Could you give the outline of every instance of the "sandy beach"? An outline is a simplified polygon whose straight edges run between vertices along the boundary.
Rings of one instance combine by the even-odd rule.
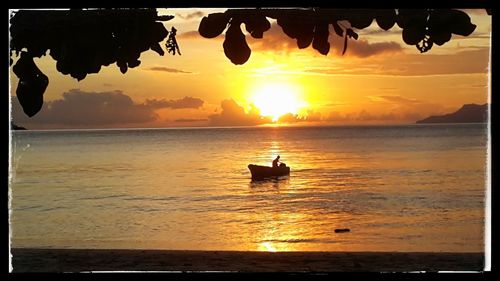
[[[192,251],[170,250],[117,250],[95,249],[39,249],[17,248],[11,250],[13,272],[62,272],[117,271],[202,272],[208,271],[227,272],[367,272],[398,272],[421,271],[431,272],[442,271],[483,271],[484,253],[430,253],[366,252],[255,252],[233,251]]]

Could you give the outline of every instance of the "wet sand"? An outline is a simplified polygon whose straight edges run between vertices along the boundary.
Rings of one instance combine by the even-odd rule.
[[[228,272],[350,272],[354,271],[383,272],[398,272],[421,271],[431,272],[442,271],[483,271],[484,257],[483,253],[435,253],[361,252],[255,252],[233,251],[189,251],[167,250],[113,250],[91,249],[38,249],[19,248],[11,250],[13,272],[78,272],[101,271],[147,271],[176,272],[204,272],[209,271]]]

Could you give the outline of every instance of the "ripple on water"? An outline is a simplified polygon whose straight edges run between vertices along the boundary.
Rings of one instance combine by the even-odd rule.
[[[299,248],[321,250],[349,249],[352,244],[357,249],[408,250],[408,240],[420,242],[423,250],[441,251],[461,242],[457,250],[474,250],[481,246],[484,217],[484,147],[478,145],[483,137],[480,130],[454,126],[390,126],[386,127],[312,128],[273,128],[182,130],[124,130],[118,133],[104,130],[97,132],[69,132],[16,134],[19,148],[31,143],[30,149],[23,152],[22,159],[14,158],[16,173],[12,184],[15,232],[17,241],[35,236],[40,244],[58,243],[43,240],[48,233],[63,246],[69,243],[76,245],[85,238],[96,237],[95,245],[108,248],[116,238],[123,239],[122,244],[132,248],[151,242],[150,247],[174,248],[182,246],[188,248],[206,247],[243,248],[261,242],[291,244],[290,249]],[[246,164],[255,162],[268,163],[275,152],[291,167],[291,175],[285,179],[252,182]],[[333,235],[334,228],[351,228],[353,233]],[[242,233],[253,234],[248,239]],[[465,146],[470,150],[456,150]],[[328,243],[342,244],[329,247]],[[163,241],[153,245],[157,238]],[[92,226],[100,230],[91,232]]]

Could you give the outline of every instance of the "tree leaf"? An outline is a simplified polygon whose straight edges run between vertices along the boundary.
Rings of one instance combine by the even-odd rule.
[[[377,23],[379,27],[386,31],[390,29],[395,25],[397,17],[396,18],[396,13],[394,9],[382,9],[380,10],[376,10],[375,13],[375,18]]]
[[[344,35],[344,31],[337,22],[333,22],[332,25],[336,34],[340,37],[343,37]]]
[[[48,77],[43,74],[38,68],[34,62],[32,56],[25,52],[21,52],[21,57],[13,67],[13,71],[19,79],[18,86],[16,90],[16,94],[25,114],[31,117],[38,113],[42,107],[43,103],[43,95],[49,82]]]
[[[328,27],[328,23],[319,23],[321,24],[317,24],[314,30],[314,36],[312,44],[313,48],[323,55],[327,55],[329,51],[330,47],[330,43],[328,41],[329,34]]]
[[[300,22],[295,19],[292,15],[285,14],[277,18],[277,24],[280,25],[284,33],[288,36],[297,40],[297,45],[300,50],[309,46],[313,40],[314,34],[314,28],[315,28],[314,24],[307,22]]]
[[[450,19],[448,23],[450,28],[450,31],[455,34],[459,35],[466,36],[470,35],[475,29],[476,25],[472,24],[470,18],[465,12],[457,10],[448,10],[449,15]]]
[[[347,47],[347,40],[348,42],[347,33],[344,37],[344,44],[342,54],[343,55],[345,54]]]
[[[161,56],[163,56],[165,53],[161,47],[159,43],[156,43],[152,44],[150,48],[154,51],[158,53]]]
[[[428,15],[428,11],[425,9],[400,9],[399,8],[396,22],[400,28],[406,28],[412,21],[421,22],[425,23]]]
[[[117,61],[117,65],[120,69],[120,72],[121,70],[122,74],[125,74],[127,72],[128,68],[126,61],[121,60]]]
[[[356,41],[358,38],[358,34],[355,32],[350,28],[349,27],[346,31],[346,35],[350,37],[350,38],[354,38]]]
[[[214,13],[207,16],[203,17],[200,23],[198,30],[200,35],[206,38],[213,38],[218,36],[226,29],[229,19],[229,17],[224,13]]]
[[[402,35],[402,37],[405,43],[409,45],[414,45],[424,39],[426,30],[425,29],[425,25],[422,25],[420,22],[414,21],[413,24],[409,23],[403,30]]]
[[[345,15],[346,13],[346,19],[348,20],[352,27],[359,29],[363,29],[369,26],[370,26],[373,21],[374,17],[373,12],[372,10],[364,9],[359,9],[349,10],[351,9],[343,11]]]
[[[129,61],[128,64],[127,62],[128,67],[132,68],[136,67],[140,65],[141,61],[136,59],[136,60]]]
[[[250,57],[251,51],[245,39],[245,35],[242,32],[240,28],[240,23],[231,23],[225,35],[225,39],[223,45],[225,55],[230,59],[233,64],[240,65],[245,63]]]
[[[271,28],[271,24],[270,23],[266,18],[266,17],[260,15],[256,15],[255,17],[244,20],[245,24],[246,30],[250,33],[252,37],[257,38],[263,38],[263,33]]]

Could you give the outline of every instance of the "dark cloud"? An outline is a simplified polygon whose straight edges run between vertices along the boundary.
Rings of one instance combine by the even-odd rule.
[[[199,108],[203,106],[204,102],[204,101],[198,98],[195,98],[187,96],[183,98],[176,100],[170,100],[170,108],[175,109],[195,108]]]
[[[85,92],[78,89],[74,89],[67,92],[63,93],[63,98],[57,100],[45,102],[40,112],[31,119],[24,115],[16,96],[12,100],[12,115],[15,123],[30,125],[30,127],[41,125],[61,125],[61,127],[70,127],[74,128],[87,127],[97,127],[127,123],[143,123],[153,121],[158,117],[153,108],[144,104],[135,104],[130,97],[124,94],[120,91],[100,92]]]
[[[199,11],[197,11],[187,14],[182,14],[176,13],[176,16],[186,20],[195,19],[203,17],[205,14],[203,12]]]
[[[271,118],[267,117],[261,117],[258,109],[252,106],[251,110],[249,112],[245,112],[245,109],[239,105],[233,100],[229,99],[221,102],[221,106],[222,110],[220,114],[209,115],[209,124],[213,126],[247,126],[258,125],[262,124],[271,123]]]
[[[32,129],[49,127],[52,128],[97,128],[115,126],[123,126],[129,124],[138,124],[152,122],[158,120],[158,114],[154,111],[161,108],[183,109],[181,108],[198,108],[203,105],[203,101],[197,98],[187,97],[176,100],[148,100],[143,104],[134,103],[132,99],[121,91],[97,92],[86,92],[78,89],[74,89],[64,93],[62,99],[45,102],[40,112],[31,119],[24,114],[16,96],[12,97],[12,117],[15,124],[22,124]]]
[[[145,105],[156,109],[165,108],[178,109],[195,108],[199,108],[203,105],[204,101],[198,98],[195,98],[186,96],[184,98],[176,100],[167,100],[163,99],[159,100],[155,99],[147,99],[145,103]]]
[[[177,69],[165,67],[152,67],[148,70],[157,71],[173,73],[190,74],[192,74],[192,72],[185,71]]]

